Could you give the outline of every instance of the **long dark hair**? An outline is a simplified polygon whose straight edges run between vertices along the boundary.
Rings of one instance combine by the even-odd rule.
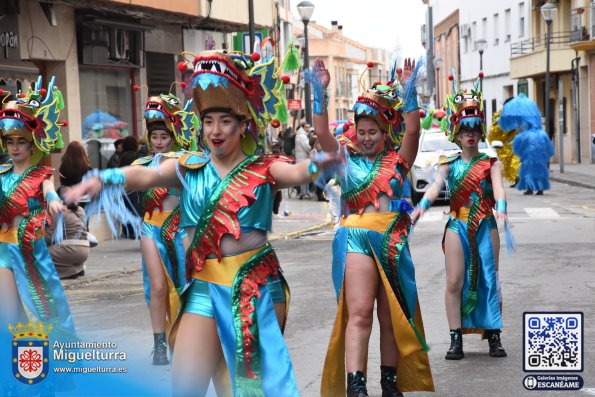
[[[61,164],[59,171],[62,176],[61,180],[74,181],[80,181],[82,177],[87,171],[92,169],[84,148],[80,142],[76,141],[72,141],[68,145],[64,154],[61,160]]]

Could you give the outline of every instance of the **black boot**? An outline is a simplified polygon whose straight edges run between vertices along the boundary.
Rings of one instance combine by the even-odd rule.
[[[361,371],[356,371],[347,374],[347,397],[368,397],[365,374]]]
[[[506,357],[507,355],[506,351],[502,346],[500,338],[500,332],[499,328],[494,330],[487,330],[485,335],[488,340],[489,346],[489,355],[492,357]]]
[[[463,347],[462,332],[460,328],[454,330],[450,329],[451,344],[449,349],[446,354],[445,359],[448,360],[461,360],[464,356]]]
[[[153,362],[153,365],[165,365],[169,364],[167,353],[167,342],[166,338],[165,333],[155,333],[154,336]]]
[[[403,393],[398,389],[396,382],[397,378],[396,369],[395,367],[380,365],[381,373],[381,379],[382,397],[403,397]]]

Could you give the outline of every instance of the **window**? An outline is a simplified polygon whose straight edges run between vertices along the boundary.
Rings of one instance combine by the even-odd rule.
[[[477,39],[477,24],[478,23],[474,22],[472,23],[471,40],[473,42],[475,42]]]
[[[482,21],[482,39],[487,39],[488,35],[487,20],[487,18],[483,18]]]
[[[465,37],[463,43],[463,47],[464,53],[468,53],[468,49],[469,37],[467,37],[469,36]]]
[[[524,37],[525,35],[525,7],[523,2],[519,4],[519,37]]]
[[[505,22],[504,26],[505,42],[509,42],[511,38],[510,27],[510,9],[506,9],[508,10],[505,10]]]
[[[497,111],[497,101],[494,97],[491,102],[492,112],[491,110],[492,118]]]
[[[493,33],[494,37],[494,45],[498,45],[499,43],[499,16],[496,12],[493,17],[494,23]]]

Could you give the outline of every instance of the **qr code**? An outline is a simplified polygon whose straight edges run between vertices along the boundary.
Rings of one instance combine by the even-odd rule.
[[[531,371],[579,372],[583,370],[583,313],[543,313],[534,313],[526,312],[524,316],[524,371]]]

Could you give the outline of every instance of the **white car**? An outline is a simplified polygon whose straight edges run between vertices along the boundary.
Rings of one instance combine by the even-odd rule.
[[[434,178],[435,166],[438,162],[441,156],[449,156],[460,151],[459,146],[452,142],[450,142],[444,132],[438,129],[422,130],[422,134],[420,138],[418,153],[410,173],[411,177],[411,198],[414,205],[418,203],[429,188]],[[485,153],[492,157],[497,157],[496,153],[493,148],[488,142],[479,142],[479,151]],[[440,193],[440,198],[446,198],[446,191],[443,189]],[[502,146],[497,144],[494,141],[494,146]]]

